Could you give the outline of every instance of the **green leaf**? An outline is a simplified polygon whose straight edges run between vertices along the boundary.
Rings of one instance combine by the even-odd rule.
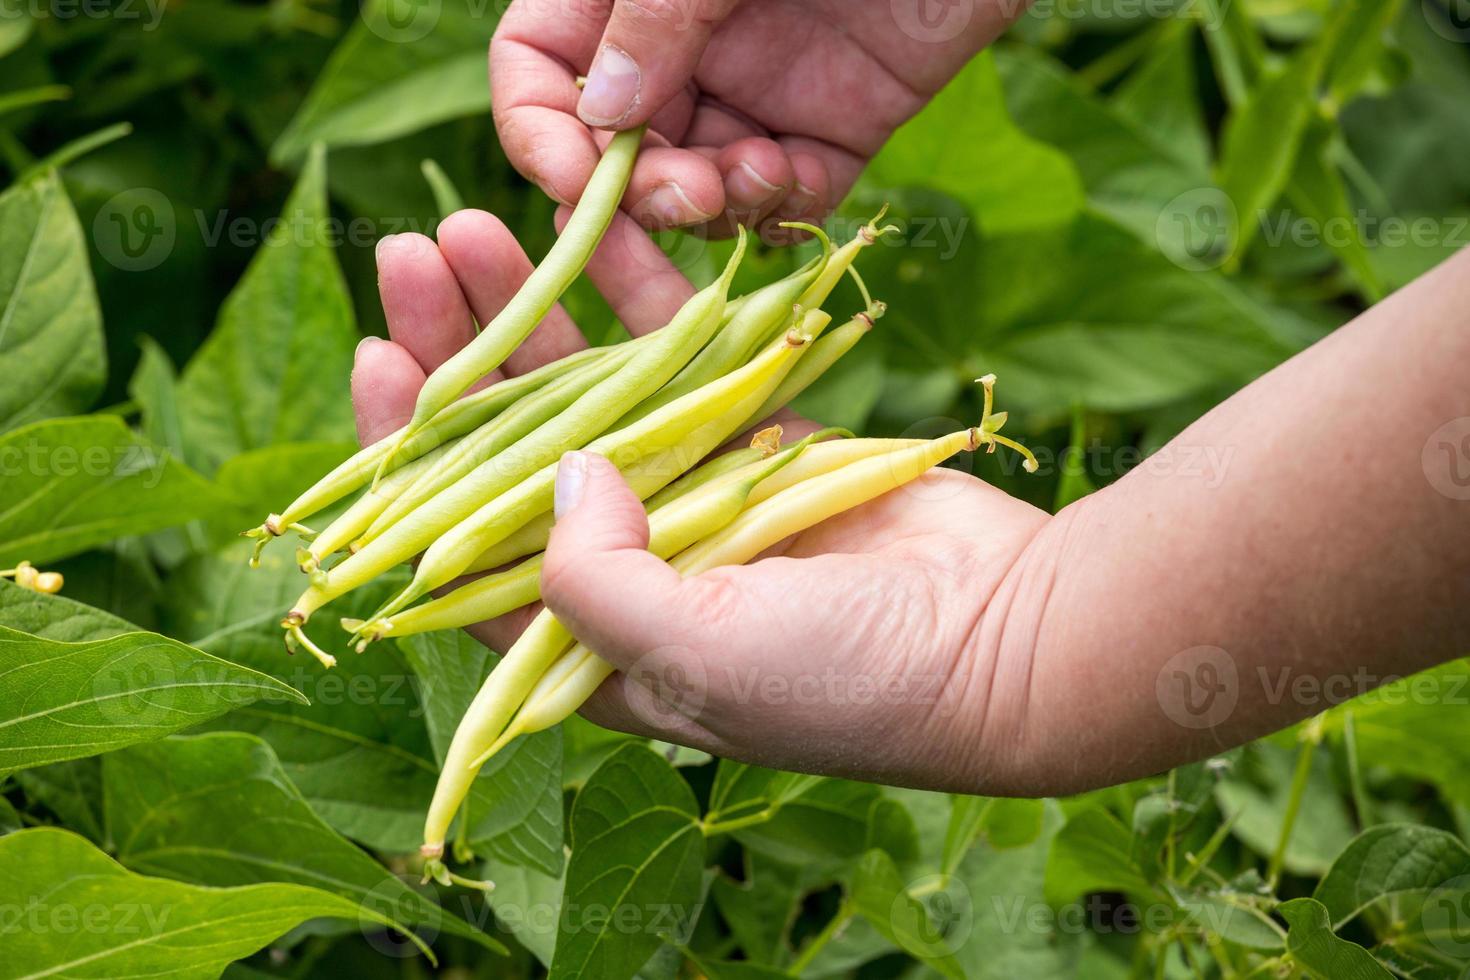
[[[102,320],[83,232],[59,177],[53,172],[0,193],[0,375],[6,380],[0,388],[0,431],[52,416],[73,414],[89,409],[101,390],[105,372]]]
[[[381,143],[449,119],[485,111],[490,104],[486,73],[486,48],[498,21],[499,7],[488,7],[463,0],[373,0],[363,5],[360,22],[355,23],[329,59],[302,106],[270,151],[274,162],[283,163],[300,157],[314,141],[338,147]]]
[[[1087,444],[1087,415],[1080,403],[1073,408],[1069,445],[1062,459],[1059,478],[1053,502],[1053,511],[1057,512],[1095,491],[1096,487],[1089,474],[1086,460]]]
[[[16,773],[15,778],[25,792],[29,801],[38,802],[53,812],[69,829],[82,834],[100,845],[107,845],[104,822],[100,756],[36,767]]]
[[[449,176],[435,160],[425,159],[421,165],[422,172],[433,193],[440,218],[445,218],[465,207],[464,199]]]
[[[11,582],[0,580],[0,625],[51,640],[62,642],[79,642],[104,639],[138,631],[138,627],[112,614],[59,595],[46,595],[16,586]]]
[[[1215,787],[1215,797],[1227,819],[1235,819],[1232,833],[1261,856],[1270,856],[1275,849],[1289,800],[1295,752],[1263,741],[1246,747],[1237,766]],[[1337,854],[1346,847],[1354,832],[1344,801],[1332,780],[1328,756],[1318,753],[1285,854],[1285,868],[1295,874],[1314,875],[1324,874]]]
[[[152,633],[130,633],[107,639],[74,643],[51,640],[0,626],[0,772],[106,752],[162,736],[263,698],[305,700],[285,685],[269,677],[210,656],[183,643]]]
[[[294,884],[265,884],[223,889],[207,888],[133,874],[78,836],[62,830],[39,828],[0,837],[0,893],[21,918],[8,920],[4,931],[7,973],[19,977],[111,978],[128,976],[215,977],[233,960],[244,958],[301,923],[313,918],[332,918],[382,926],[392,925],[382,914],[327,892]]]
[[[7,55],[25,42],[32,32],[35,22],[31,17],[25,15],[17,17],[7,16],[0,20],[0,57]]]
[[[184,437],[177,395],[177,374],[167,353],[149,336],[140,337],[141,357],[128,386],[128,394],[141,408],[143,434],[151,441],[181,459],[185,458]]]
[[[465,937],[491,950],[505,953],[501,943],[441,908],[336,833],[313,812],[286,775],[272,750],[257,738],[239,732],[170,738],[110,755],[102,761],[107,810],[117,860],[135,871],[209,886],[232,886],[284,881],[321,889],[381,912],[405,930],[413,926],[429,942],[441,931]]]
[[[1470,875],[1470,850],[1457,837],[1436,828],[1406,824],[1389,824],[1370,828],[1354,839],[1337,858],[1312,895],[1328,912],[1333,929],[1340,928],[1372,905],[1404,892],[1432,890],[1459,876]]]
[[[988,52],[973,60],[917,117],[899,129],[869,166],[867,180],[879,186],[900,187],[917,183],[965,202],[986,231],[995,233],[1029,230],[1065,224],[1078,214],[1084,203],[1083,187],[1075,168],[1063,155],[1027,136],[1012,120],[1003,98],[994,56]]]
[[[327,202],[325,154],[319,150],[311,155],[275,227],[222,307],[215,329],[183,371],[179,393],[187,460],[209,473],[236,453],[281,442],[352,439],[353,430],[350,400],[345,398],[357,337],[349,294],[334,252]]]
[[[1153,890],[1132,856],[1133,835],[1112,813],[1097,807],[1090,807],[1072,815],[1055,837],[1046,867],[1046,898],[1052,905],[1061,906],[1087,893],[1097,891],[1121,891],[1133,896],[1147,897],[1153,894]]]
[[[3,797],[0,797],[0,836],[18,831],[22,828],[23,824],[19,814],[11,803]]]
[[[1172,20],[1160,40],[1153,44],[1144,61],[1120,86],[1110,100],[1113,108],[1147,138],[1151,139],[1157,149],[1194,173],[1207,174],[1211,140],[1206,129],[1196,80],[1195,47],[1196,36],[1185,20]]]
[[[576,916],[563,916],[550,973],[551,980],[588,976],[600,980],[629,980],[660,945],[660,937],[688,927],[696,914],[704,847],[696,801],[687,784],[663,758],[639,745],[627,745],[615,752],[596,771],[578,795],[571,810],[571,858],[567,873],[563,909],[577,909]]]
[[[1289,924],[1287,944],[1291,955],[1311,976],[1325,980],[1391,980],[1392,975],[1363,947],[1337,936],[1332,930],[1328,911],[1321,903],[1309,898],[1298,898],[1279,905],[1277,911]]]
[[[743,854],[743,872],[739,882],[724,874],[718,874],[711,885],[711,895],[747,959],[780,967],[789,959],[788,932],[799,911],[797,904],[804,893],[820,883],[820,874],[811,868],[786,864],[747,849]]]
[[[1281,929],[1259,906],[1259,896],[1241,896],[1226,888],[1215,891],[1200,891],[1175,895],[1175,901],[1186,914],[1187,921],[1208,933],[1249,949],[1274,952],[1285,948],[1285,938]]]
[[[963,978],[965,974],[942,933],[923,904],[909,893],[891,857],[882,850],[869,850],[860,861],[855,871],[851,891],[851,899],[857,912],[865,918],[887,939],[911,955],[948,977]]]
[[[0,435],[0,499],[7,503],[0,515],[0,568],[27,560],[39,565],[127,535],[141,534],[183,523],[201,516],[220,503],[220,495],[209,482],[128,429],[117,417],[96,415],[40,422]]]

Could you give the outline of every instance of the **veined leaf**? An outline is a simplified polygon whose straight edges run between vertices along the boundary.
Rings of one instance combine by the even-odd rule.
[[[1313,977],[1322,980],[1392,980],[1392,974],[1363,947],[1337,936],[1331,929],[1329,913],[1321,903],[1309,898],[1299,898],[1283,903],[1276,910],[1289,924],[1287,944],[1291,957]]]
[[[52,416],[73,414],[89,409],[101,390],[105,369],[102,321],[83,232],[58,175],[52,172],[0,193],[0,378],[0,431]]]
[[[110,638],[125,633],[138,632],[138,627],[112,614],[58,595],[44,595],[0,579],[0,626],[32,634],[45,639],[63,642],[80,642]]]
[[[855,909],[892,943],[947,977],[964,978],[965,974],[940,928],[934,922],[925,906],[908,892],[899,871],[889,854],[882,850],[871,850],[863,856],[854,874],[851,895]]]
[[[0,626],[0,772],[103,753],[158,737],[264,698],[305,700],[288,686],[262,674],[213,657],[177,641],[151,633],[129,633],[106,639],[73,643],[56,641]]]
[[[26,559],[38,565],[124,536],[145,533],[184,523],[204,514],[221,500],[213,485],[130,430],[116,417],[96,415],[37,422],[0,437],[0,568]]]
[[[203,979],[217,977],[228,963],[249,955],[309,918],[328,917],[387,927],[393,924],[380,913],[328,892],[293,884],[265,884],[223,889],[207,888],[131,873],[76,834],[40,827],[0,837],[0,893],[19,914],[0,924],[5,950],[5,975],[24,979],[57,976],[104,979],[127,976],[161,976]]]
[[[643,746],[627,744],[604,761],[578,795],[571,811],[571,858],[567,873],[563,910],[577,909],[576,916],[563,914],[550,973],[551,980],[586,977],[601,980],[630,980],[659,946],[663,935],[690,928],[699,898],[704,841],[694,794],[670,764]]]
[[[1332,928],[1339,928],[1372,905],[1402,892],[1433,890],[1458,877],[1470,875],[1470,849],[1454,835],[1428,826],[1400,824],[1373,826],[1355,838],[1341,853],[1318,885],[1312,897],[1326,907]]]
[[[1060,906],[1089,892],[1107,890],[1121,891],[1133,896],[1148,897],[1154,892],[1132,857],[1133,834],[1110,812],[1097,807],[1090,807],[1071,816],[1054,838],[1046,866],[1046,898],[1053,905]]]
[[[233,886],[287,881],[327,891],[381,913],[404,929],[415,928],[427,942],[443,931],[471,939],[490,950],[505,953],[503,945],[418,892],[339,835],[309,808],[267,744],[244,733],[218,733],[166,739],[110,755],[102,762],[107,811],[117,859],[134,871],[210,886]]]
[[[327,205],[325,153],[319,150],[309,158],[277,224],[222,307],[215,330],[183,370],[179,393],[186,459],[211,474],[225,460],[241,452],[281,442],[350,439],[353,433],[350,402],[346,395],[357,336],[349,294],[334,252]]]

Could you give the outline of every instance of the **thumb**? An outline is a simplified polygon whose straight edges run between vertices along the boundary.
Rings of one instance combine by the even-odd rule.
[[[578,115],[589,126],[625,130],[646,122],[687,85],[715,28],[729,15],[740,0],[615,0],[610,18],[578,105]]]
[[[568,452],[558,464],[555,488],[555,524],[545,552],[542,574],[542,599],[576,636],[601,653],[603,647],[637,645],[648,624],[638,622],[659,599],[677,589],[682,580],[676,571],[648,551],[649,527],[644,506],[612,464],[602,456],[588,452]]]

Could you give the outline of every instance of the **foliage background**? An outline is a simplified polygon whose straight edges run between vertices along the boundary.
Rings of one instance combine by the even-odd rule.
[[[0,9],[0,462],[0,565],[27,559],[66,572],[66,599],[0,586],[0,976],[23,976],[93,954],[99,977],[156,968],[235,976],[423,975],[432,968],[389,923],[412,928],[458,976],[784,976],[1460,976],[1470,955],[1463,664],[1326,713],[1305,727],[1158,778],[1062,802],[965,799],[769,773],[615,736],[580,722],[526,741],[478,783],[471,840],[500,888],[489,899],[419,888],[411,855],[440,751],[492,655],[460,636],[431,636],[376,650],[327,677],[281,653],[275,619],[298,585],[283,548],[251,575],[234,532],[315,479],[351,447],[346,383],[357,338],[382,331],[371,248],[384,233],[433,229],[449,187],[508,221],[536,257],[550,242],[550,205],[508,169],[488,119],[484,55],[498,7],[458,0],[114,3],[42,0]],[[1119,476],[1222,398],[1470,241],[1470,63],[1453,4],[1356,0],[1044,0],[888,146],[832,223],[840,233],[887,201],[905,233],[869,259],[864,275],[891,310],[876,332],[799,406],[820,420],[881,434],[939,431],[978,413],[972,377],[995,370],[1016,428],[1042,453],[1042,477],[1023,481],[996,456],[960,464],[1044,506],[1060,506]],[[636,928],[594,928],[614,852],[644,869],[626,882]],[[671,236],[664,244],[694,279],[708,279],[729,247]],[[579,284],[566,302],[594,341],[620,330],[593,291]],[[767,279],[803,258],[763,253],[748,275]],[[576,846],[620,814],[631,822],[595,849]],[[77,913],[101,908],[100,928],[78,926]]]

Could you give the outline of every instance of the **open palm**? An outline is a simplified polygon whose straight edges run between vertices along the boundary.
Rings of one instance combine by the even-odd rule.
[[[706,226],[711,234],[725,233],[740,222],[774,237],[778,220],[820,218],[848,192],[866,164],[895,129],[914,114],[1024,7],[1004,0],[637,0],[569,5],[517,0],[506,11],[491,46],[490,73],[496,123],[502,144],[517,169],[562,203],[576,203],[598,157],[597,141],[589,125],[621,130],[650,120],[660,146],[644,150],[623,206],[646,227]],[[577,77],[590,74],[585,93],[578,89]]]

